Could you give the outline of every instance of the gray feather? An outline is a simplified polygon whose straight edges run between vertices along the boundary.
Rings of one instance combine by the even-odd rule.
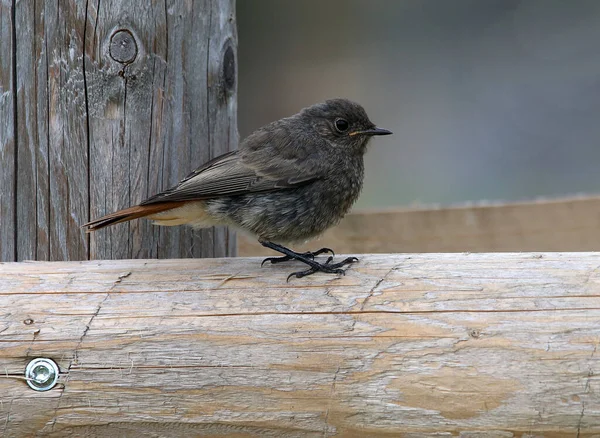
[[[141,206],[161,202],[211,199],[217,197],[239,195],[291,188],[307,183],[318,178],[318,174],[309,171],[299,174],[298,169],[300,157],[278,160],[277,165],[272,162],[263,163],[251,154],[244,156],[242,146],[240,151],[235,151],[225,154],[210,161],[194,171],[175,186],[142,202]]]

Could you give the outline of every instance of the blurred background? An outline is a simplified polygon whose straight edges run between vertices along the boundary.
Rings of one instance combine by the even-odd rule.
[[[333,0],[323,1],[241,0],[237,2],[239,42],[239,126],[241,138],[270,121],[296,113],[301,108],[332,97],[347,97],[363,104],[374,123],[393,131],[395,135],[374,139],[366,156],[366,178],[362,196],[353,211],[435,203],[448,204],[485,200],[516,200],[600,192],[600,0]]]

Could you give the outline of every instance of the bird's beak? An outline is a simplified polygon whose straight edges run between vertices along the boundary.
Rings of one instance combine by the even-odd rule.
[[[376,127],[374,128],[365,130],[357,131],[356,131],[349,133],[350,136],[359,135],[367,135],[371,136],[376,135],[390,135],[393,133],[390,131],[382,128]]]

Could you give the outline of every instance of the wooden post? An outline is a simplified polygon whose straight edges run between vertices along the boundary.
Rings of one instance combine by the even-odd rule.
[[[319,274],[286,283],[287,273],[301,266],[293,263],[260,267],[260,259],[147,260],[8,263],[0,267],[0,436],[321,436],[591,437],[600,435],[600,352],[600,253],[508,253],[484,254],[366,255],[342,277]],[[62,371],[56,388],[44,393],[32,391],[22,379],[26,364],[35,357],[52,357]]]
[[[237,146],[236,98],[237,94],[236,61],[237,41],[233,0],[180,2],[76,1],[64,2],[39,0],[0,3],[0,161],[0,260],[74,260],[105,258],[133,258],[222,256],[235,254],[235,240],[225,228],[192,233],[187,228],[160,229],[143,220],[122,225],[88,236],[79,227],[89,219],[133,204],[175,183],[200,164]]]

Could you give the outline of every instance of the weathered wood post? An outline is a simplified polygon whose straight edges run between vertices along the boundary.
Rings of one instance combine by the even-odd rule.
[[[175,183],[198,165],[237,146],[236,97],[237,90],[235,0],[220,1],[130,2],[116,0],[101,2],[84,1],[62,2],[39,0],[4,2],[0,4],[0,187],[0,261],[41,260],[75,260],[105,258],[165,258],[234,255],[235,239],[225,228],[195,232],[182,227],[162,229],[142,220],[122,225],[87,236],[79,227],[89,219],[135,203]]]

